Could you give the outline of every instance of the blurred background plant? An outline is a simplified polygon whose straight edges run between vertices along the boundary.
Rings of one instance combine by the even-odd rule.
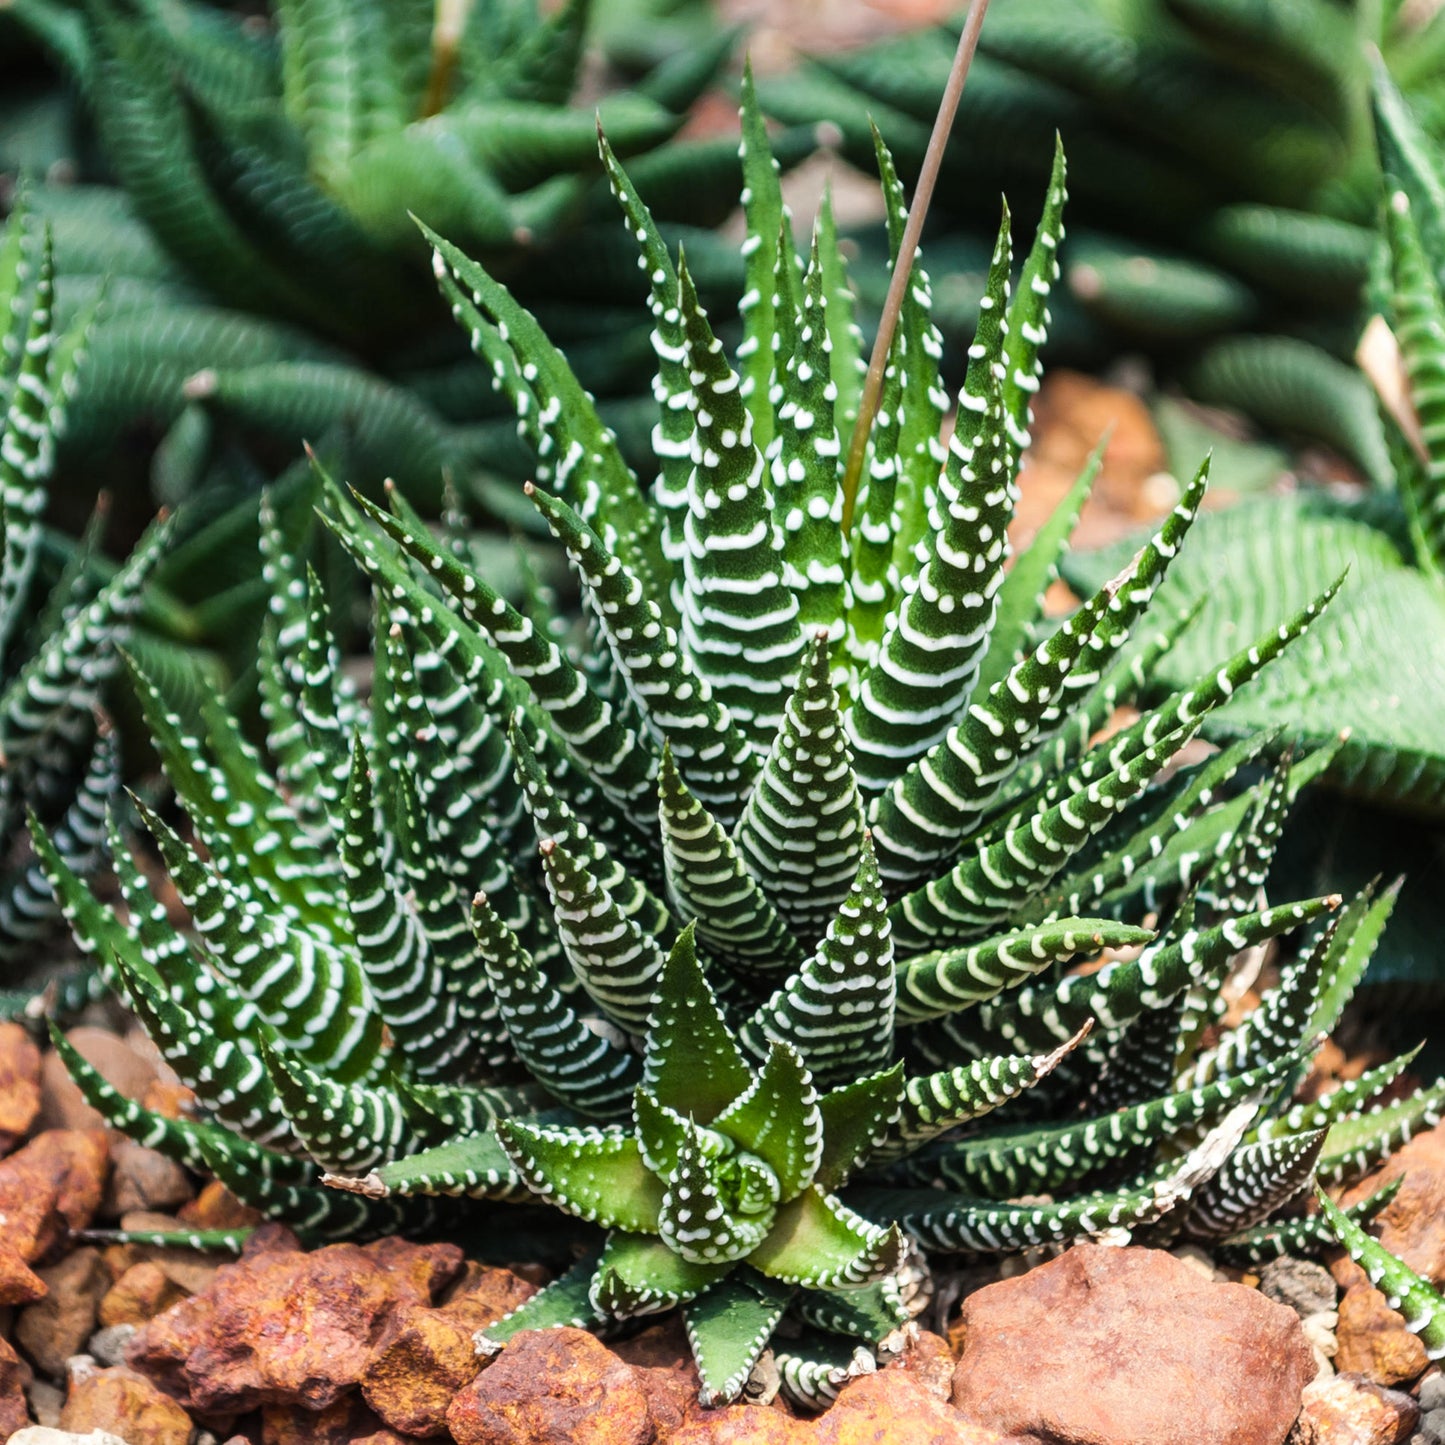
[[[991,7],[930,222],[928,245],[940,326],[950,338],[971,333],[991,243],[991,200],[1001,189],[1018,202],[1015,221],[1025,234],[1043,177],[1040,159],[1057,130],[1071,155],[1071,236],[1056,313],[1052,361],[1097,368],[1135,352],[1197,399],[1247,412],[1270,427],[1326,440],[1383,484],[1391,471],[1368,392],[1351,368],[1379,201],[1379,169],[1370,115],[1371,57],[1376,52],[1418,111],[1423,132],[1436,138],[1445,124],[1445,19],[1435,6],[1372,0],[1090,0],[1062,7],[1040,0],[1002,0]],[[762,87],[764,103],[782,121],[828,117],[849,160],[864,166],[870,150],[869,117],[879,125],[909,181],[919,165],[958,29],[956,21],[919,29],[862,49],[806,55],[797,70]]]

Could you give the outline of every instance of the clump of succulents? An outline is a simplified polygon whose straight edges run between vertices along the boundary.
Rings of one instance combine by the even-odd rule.
[[[627,396],[646,383],[646,335],[618,336],[617,246],[578,238],[607,199],[595,157],[594,114],[598,107],[620,152],[635,155],[641,183],[680,220],[683,192],[694,200],[693,226],[715,224],[718,195],[736,198],[737,164],[728,141],[671,142],[690,104],[712,80],[733,38],[720,29],[675,54],[650,57],[632,81],[585,105],[574,100],[590,45],[591,5],[578,0],[542,12],[532,0],[363,0],[342,7],[310,0],[275,5],[262,17],[198,2],[159,6],[127,0],[23,0],[0,15],[0,27],[36,35],[68,81],[92,140],[70,162],[85,184],[54,180],[32,186],[34,207],[52,221],[67,283],[60,300],[66,311],[85,304],[104,278],[109,304],[95,335],[95,381],[72,420],[70,455],[89,456],[123,436],[164,439],[152,462],[152,485],[170,501],[206,483],[253,484],[259,467],[337,432],[349,438],[351,480],[397,476],[419,498],[438,499],[443,468],[461,471],[498,452],[466,426],[487,388],[439,309],[409,212],[425,215],[551,304],[551,318],[597,386]],[[558,246],[571,238],[568,265],[557,267]]]
[[[1380,169],[1369,125],[1372,54],[1416,103],[1431,137],[1442,135],[1440,88],[1445,31],[1439,15],[1417,7],[1324,0],[1239,5],[1210,0],[1083,0],[1063,14],[1046,0],[1012,0],[991,10],[959,115],[975,144],[952,151],[931,223],[940,320],[947,335],[970,332],[994,229],[990,198],[998,189],[1037,195],[1049,141],[1060,132],[1071,155],[1073,235],[1056,306],[1055,356],[1072,364],[1105,365],[1123,351],[1142,352],[1202,401],[1236,408],[1272,426],[1326,438],[1384,483],[1390,466],[1365,388],[1349,366],[1370,259]],[[826,115],[855,165],[871,154],[870,123],[877,122],[909,176],[921,162],[962,17],[860,49],[812,56],[762,93],[769,113],[786,122]]]
[[[38,837],[74,928],[198,1098],[198,1118],[166,1119],[120,1097],[56,1036],[83,1090],[114,1126],[224,1180],[242,1199],[317,1236],[438,1224],[462,1195],[500,1205],[539,1198],[591,1226],[582,1261],[483,1338],[489,1349],[524,1327],[573,1321],[605,1328],[681,1304],[708,1400],[735,1399],[770,1340],[789,1394],[824,1401],[927,1302],[927,1252],[997,1252],[1091,1236],[1178,1231],[1257,1254],[1322,1237],[1317,1218],[1260,1228],[1313,1177],[1363,1170],[1441,1108],[1441,1090],[1365,1114],[1405,1059],[1313,1104],[1289,1105],[1315,1042],[1336,1021],[1393,901],[1363,897],[1327,923],[1338,897],[1262,907],[1259,891],[1290,797],[1326,759],[1284,760],[1256,787],[1239,787],[1268,737],[1172,767],[1205,718],[1313,624],[1327,596],[1102,741],[1095,738],[1137,692],[1181,621],[1149,607],[1199,508],[1203,472],[1133,564],[1055,627],[1041,602],[1087,482],[1008,571],[1008,534],[1062,230],[1063,156],[1016,291],[1004,221],[951,438],[925,272],[914,266],[861,474],[845,467],[863,371],[846,272],[827,209],[799,258],[759,113],[745,88],[742,153],[748,230],[743,342],[730,362],[691,281],[605,143],[601,152],[653,296],[659,478],[649,496],[541,325],[482,267],[430,232],[439,282],[537,458],[532,500],[574,564],[583,601],[567,612],[538,585],[516,604],[392,491],[389,510],[321,479],[318,510],[373,583],[375,678],[364,703],[345,679],[321,587],[269,519],[263,536],[273,612],[261,666],[269,758],[217,706],[190,720],[138,669],[141,704],[196,841],[141,811],[194,927],[169,925],[113,817],[112,841],[127,919],[100,905]],[[1260,1009],[1221,1033],[1219,987],[1237,963],[1301,926],[1310,932]],[[903,190],[879,145],[894,246],[904,231]],[[1124,650],[1147,616],[1149,656]]]
[[[0,844],[6,860],[0,875],[0,958],[9,966],[60,920],[51,889],[24,847],[26,812],[42,820],[67,866],[84,873],[97,863],[103,811],[120,789],[116,739],[97,719],[102,689],[118,665],[117,649],[140,605],[142,587],[160,552],[163,528],[157,528],[122,569],[103,585],[87,563],[98,538],[100,517],[49,593],[43,596],[45,538],[42,523],[55,444],[81,364],[87,323],[62,333],[55,325],[52,247],[49,232],[18,211],[0,232]],[[0,996],[7,1011],[23,1005],[28,993],[8,987]]]
[[[1420,862],[1445,848],[1445,738],[1438,721],[1445,704],[1445,440],[1438,415],[1437,379],[1445,362],[1445,222],[1440,203],[1440,153],[1389,78],[1376,76],[1376,129],[1387,177],[1381,198],[1380,250],[1361,358],[1383,397],[1380,418],[1390,463],[1389,490],[1358,497],[1309,487],[1287,496],[1256,499],[1205,519],[1183,564],[1172,572],[1166,595],[1177,607],[1196,607],[1195,619],[1157,670],[1151,687],[1162,696],[1240,635],[1287,619],[1301,603],[1349,566],[1340,596],[1318,629],[1230,703],[1208,727],[1215,738],[1239,736],[1287,715],[1300,738],[1314,744],[1348,731],[1325,780],[1352,801],[1319,800],[1308,857],[1297,861],[1294,876],[1331,877],[1333,886],[1408,867],[1413,877],[1403,908],[1409,928],[1392,930],[1395,958],[1376,976],[1439,985],[1440,974],[1433,944],[1435,900]],[[1108,575],[1127,554],[1127,545],[1096,558],[1073,557],[1067,571],[1078,586]]]

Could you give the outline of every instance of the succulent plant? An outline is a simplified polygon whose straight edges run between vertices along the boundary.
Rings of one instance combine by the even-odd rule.
[[[1372,6],[1339,0],[1269,0],[1248,4],[1201,0],[1084,0],[1062,16],[1047,0],[1009,0],[990,11],[960,119],[977,143],[952,151],[930,229],[941,324],[948,339],[971,332],[993,234],[992,196],[1002,188],[1026,207],[1043,183],[1043,158],[1054,132],[1062,133],[1073,163],[1073,235],[1057,302],[1053,357],[1062,364],[1106,365],[1122,351],[1143,352],[1198,400],[1241,410],[1272,427],[1325,438],[1384,484],[1390,468],[1367,391],[1349,365],[1369,262],[1379,170],[1369,125],[1370,55],[1376,47],[1436,138],[1445,124],[1439,100],[1444,31],[1439,17],[1398,5]],[[769,112],[787,123],[823,116],[838,128],[844,153],[859,165],[871,154],[870,122],[881,127],[908,178],[920,163],[960,25],[956,19],[865,48],[812,56],[762,91]]]
[[[1364,896],[1325,925],[1338,897],[1260,907],[1259,891],[1293,790],[1328,761],[1318,753],[1237,787],[1268,739],[1251,739],[1170,770],[1205,718],[1313,624],[1329,594],[1167,701],[1097,742],[1180,622],[1153,632],[1150,659],[1121,659],[1198,510],[1203,472],[1133,565],[1055,627],[1041,602],[1088,481],[1010,568],[1007,534],[1062,230],[1063,158],[1015,294],[1005,219],[951,439],[924,271],[914,266],[857,494],[839,441],[856,422],[861,366],[845,269],[826,208],[800,262],[759,112],[745,85],[743,127],[748,286],[736,366],[610,148],[601,152],[654,297],[659,478],[649,498],[541,325],[485,269],[432,233],[437,278],[538,459],[531,499],[567,552],[582,588],[580,610],[556,607],[539,584],[513,603],[392,489],[389,509],[320,480],[319,511],[373,583],[374,676],[367,704],[347,684],[319,584],[269,518],[263,535],[274,619],[261,662],[269,763],[218,706],[189,721],[138,668],[141,704],[197,842],[141,812],[194,926],[183,934],[166,922],[113,816],[112,846],[128,919],[100,906],[38,832],[37,841],[74,928],[198,1098],[200,1118],[165,1119],[120,1096],[55,1035],[82,1089],[114,1126],[224,1180],[241,1198],[313,1234],[434,1226],[456,1212],[543,1199],[587,1225],[582,1261],[484,1336],[489,1349],[524,1327],[575,1321],[606,1327],[682,1303],[708,1400],[735,1398],[787,1309],[804,1333],[773,1342],[785,1388],[800,1401],[824,1400],[927,1302],[926,1251],[999,1252],[1091,1235],[1179,1229],[1253,1255],[1323,1237],[1318,1218],[1257,1229],[1312,1178],[1363,1170],[1441,1108],[1442,1090],[1364,1114],[1409,1062],[1401,1059],[1317,1103],[1288,1107],[1317,1036],[1336,1021],[1393,902]],[[1302,925],[1313,932],[1260,1009],[1220,1033],[1219,986],[1237,959]],[[879,144],[894,244],[904,233],[904,194]],[[978,1123],[1006,1104],[1014,1124]]]
[[[38,35],[80,101],[82,137],[67,165],[86,182],[33,184],[32,206],[52,221],[66,284],[60,298],[64,314],[87,304],[105,277],[108,305],[94,338],[94,383],[73,416],[66,453],[79,464],[124,436],[139,441],[160,499],[171,503],[205,483],[254,486],[258,470],[337,433],[349,439],[348,474],[355,481],[393,476],[436,509],[444,468],[461,474],[500,454],[470,423],[487,385],[438,307],[410,210],[482,252],[522,289],[540,295],[596,388],[626,396],[647,383],[646,334],[618,335],[616,246],[585,239],[599,204],[610,205],[596,168],[593,104],[573,104],[594,6],[575,0],[543,14],[528,0],[484,0],[462,5],[367,0],[349,7],[290,0],[260,17],[200,3],[159,6],[128,0],[20,0],[0,15],[0,33]],[[737,159],[728,140],[670,143],[689,104],[714,76],[732,37],[716,30],[686,48],[650,61],[635,83],[603,96],[599,108],[620,151],[635,154],[640,183],[674,216],[702,228],[719,218],[715,196],[736,197]]]
[[[1445,736],[1438,722],[1445,705],[1445,439],[1434,416],[1436,378],[1445,359],[1445,228],[1439,198],[1440,156],[1387,75],[1376,78],[1377,129],[1386,172],[1379,273],[1372,297],[1377,317],[1367,329],[1360,353],[1383,398],[1381,419],[1391,464],[1389,491],[1360,497],[1310,487],[1288,496],[1257,499],[1205,520],[1183,564],[1171,572],[1166,595],[1177,606],[1197,606],[1197,615],[1157,670],[1152,687],[1164,692],[1228,649],[1239,635],[1287,620],[1298,604],[1349,566],[1349,575],[1324,624],[1267,675],[1245,688],[1208,726],[1215,737],[1241,736],[1279,716],[1290,716],[1301,738],[1315,743],[1348,732],[1324,780],[1354,802],[1319,800],[1310,848],[1292,876],[1316,887],[1321,863],[1334,870],[1329,886],[1349,886],[1380,872],[1408,868],[1413,876],[1393,962],[1378,977],[1440,986],[1433,940],[1436,900],[1421,861],[1445,850]],[[1069,575],[1081,586],[1110,574],[1130,549],[1128,543],[1108,554],[1070,559]],[[1407,635],[1412,645],[1402,655],[1398,640]]]
[[[51,571],[42,521],[55,445],[81,365],[88,322],[60,333],[53,316],[54,274],[50,233],[17,212],[0,232],[0,551],[0,812],[0,836],[7,864],[0,876],[0,955],[12,975],[0,999],[8,1013],[30,997],[14,970],[19,957],[60,920],[51,888],[23,849],[26,811],[43,821],[60,856],[72,870],[88,871],[97,861],[104,808],[119,789],[119,758],[114,736],[97,718],[103,688],[118,664],[117,645],[123,642],[161,548],[164,528],[158,526],[127,563],[103,585],[87,562],[97,543],[102,513],[57,579]],[[47,597],[41,594],[47,571],[56,585]]]

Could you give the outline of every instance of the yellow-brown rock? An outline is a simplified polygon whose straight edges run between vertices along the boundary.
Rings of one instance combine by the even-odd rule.
[[[100,1324],[106,1327],[125,1324],[142,1326],[187,1297],[187,1292],[175,1283],[158,1262],[142,1261],[126,1269],[100,1301],[98,1316]]]
[[[1336,1329],[1337,1351],[1333,1362],[1338,1372],[1357,1374],[1384,1387],[1413,1381],[1426,1369],[1428,1362],[1423,1343],[1406,1329],[1403,1317],[1390,1308],[1383,1294],[1368,1283],[1361,1272],[1359,1281],[1346,1290],[1338,1305],[1339,1319]]]
[[[0,1155],[8,1154],[20,1141],[36,1121],[40,1107],[41,1054],[26,1028],[8,1021],[0,1024]]]
[[[73,1381],[61,1414],[61,1428],[81,1435],[93,1430],[107,1431],[135,1445],[189,1445],[194,1426],[185,1410],[139,1373],[122,1366],[92,1372]]]

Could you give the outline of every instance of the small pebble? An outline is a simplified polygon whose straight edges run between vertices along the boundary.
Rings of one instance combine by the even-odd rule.
[[[1258,1288],[1265,1297],[1288,1306],[1303,1319],[1336,1309],[1338,1289],[1332,1276],[1320,1264],[1283,1256],[1272,1261],[1262,1269]]]
[[[1418,1399],[1422,1412],[1428,1413],[1445,1408],[1445,1373],[1437,1372],[1426,1377],[1419,1386]]]
[[[102,1365],[108,1367],[123,1364],[126,1346],[137,1331],[134,1324],[119,1324],[102,1328],[92,1335],[87,1344],[89,1354]]]
[[[59,1424],[65,1397],[64,1392],[57,1387],[43,1380],[34,1380],[27,1388],[27,1395],[31,1413],[40,1425],[55,1428]]]

